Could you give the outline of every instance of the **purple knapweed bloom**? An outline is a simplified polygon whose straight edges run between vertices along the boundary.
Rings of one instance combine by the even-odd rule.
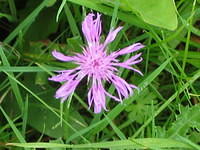
[[[51,53],[55,58],[61,61],[67,62],[71,61],[78,65],[75,69],[65,70],[58,71],[59,75],[54,76],[48,79],[57,82],[66,82],[56,91],[55,98],[60,99],[62,102],[68,98],[70,94],[74,92],[77,86],[84,77],[88,77],[88,82],[92,84],[88,92],[88,102],[89,108],[94,105],[94,113],[100,113],[102,109],[106,110],[106,96],[107,96],[117,101],[121,102],[123,98],[127,98],[133,93],[133,89],[138,87],[134,85],[128,83],[123,79],[117,75],[118,67],[121,67],[132,70],[142,75],[140,71],[132,67],[132,65],[137,64],[142,61],[141,53],[135,55],[123,62],[121,62],[116,58],[119,56],[131,53],[136,51],[144,47],[144,45],[137,43],[109,54],[108,55],[107,48],[108,44],[112,42],[115,38],[117,34],[123,27],[119,27],[114,30],[111,30],[103,43],[100,42],[100,37],[102,29],[101,24],[100,15],[98,12],[97,14],[89,13],[85,18],[82,24],[82,30],[85,37],[87,41],[87,46],[83,47],[83,53],[81,54],[76,53],[74,56],[67,56],[55,50]],[[112,84],[113,84],[117,92],[117,96],[113,96],[105,90],[103,82],[107,81]]]

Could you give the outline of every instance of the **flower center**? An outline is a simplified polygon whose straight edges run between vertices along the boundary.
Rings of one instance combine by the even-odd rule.
[[[92,61],[92,67],[95,69],[99,69],[100,63],[98,59],[96,59]]]
[[[106,69],[104,64],[104,60],[100,58],[95,58],[97,59],[91,60],[91,62],[87,65],[89,65],[88,68],[90,68],[89,71],[90,73],[89,74],[93,76],[100,77],[102,77],[105,72]]]
[[[99,53],[97,57],[96,54],[94,57],[93,55],[91,56],[89,55],[81,65],[82,71],[88,75],[90,77],[100,78],[102,79],[106,78],[107,73],[109,70],[109,66],[110,60],[105,56],[100,54]]]

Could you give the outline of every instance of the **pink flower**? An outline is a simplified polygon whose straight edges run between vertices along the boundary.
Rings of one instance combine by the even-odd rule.
[[[91,83],[91,87],[88,92],[88,101],[89,109],[93,104],[95,113],[101,113],[102,109],[106,110],[106,96],[107,96],[117,101],[121,102],[123,98],[127,98],[133,93],[133,89],[138,87],[134,85],[128,83],[123,79],[117,75],[118,67],[121,67],[132,70],[142,75],[140,71],[132,67],[132,65],[142,62],[141,53],[135,55],[130,58],[124,62],[120,62],[117,58],[119,56],[131,53],[136,51],[144,47],[144,45],[137,43],[109,54],[107,52],[107,45],[112,42],[115,38],[117,34],[123,27],[119,27],[114,30],[111,30],[108,35],[104,42],[105,43],[100,43],[101,27],[101,21],[100,19],[101,15],[97,13],[97,15],[89,13],[86,17],[82,24],[82,30],[85,37],[87,41],[87,46],[83,48],[83,54],[75,54],[75,56],[66,56],[59,52],[55,50],[51,53],[55,58],[61,61],[67,62],[72,61],[79,66],[75,68],[70,70],[64,70],[58,71],[59,75],[54,76],[48,79],[57,82],[66,82],[56,91],[55,98],[61,99],[62,102],[66,100],[75,90],[77,86],[84,77],[88,77],[88,82]],[[108,81],[109,83],[114,85],[118,96],[113,96],[104,89],[104,81]]]

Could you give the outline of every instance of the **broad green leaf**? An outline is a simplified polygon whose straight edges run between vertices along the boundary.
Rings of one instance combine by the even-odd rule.
[[[30,103],[29,112],[28,124],[40,132],[51,137],[57,138],[62,137],[66,135],[69,135],[74,134],[74,131],[73,131],[64,124],[62,125],[59,118],[53,113],[49,110],[42,106],[38,103]],[[70,115],[68,121],[75,129],[79,130],[84,128],[87,126],[83,119],[82,119],[80,114],[76,111],[74,109],[70,109]],[[68,128],[67,132],[63,129],[65,128]],[[56,102],[48,102],[52,104]],[[41,114],[39,115],[34,115],[36,114]],[[45,97],[47,97],[46,95]],[[54,101],[56,101],[55,99]],[[59,104],[59,101],[58,102]]]
[[[124,10],[122,11],[118,11],[118,18],[126,22],[145,28],[146,27],[142,24],[140,19],[134,15],[135,13],[143,19],[146,23],[167,29],[171,30],[175,30],[178,24],[176,12],[176,8],[173,0],[161,0],[163,1],[157,0],[120,0],[120,10]],[[69,0],[69,1],[98,11],[103,13],[107,15],[112,15],[113,11],[113,9],[115,6],[115,2],[112,0],[92,0],[94,1],[86,0]],[[134,13],[128,13],[124,11],[131,11]],[[106,7],[109,6],[111,7]]]
[[[29,103],[28,121],[28,124],[35,129],[42,133],[51,137],[58,138],[63,136],[64,132],[62,128],[58,123],[59,123],[59,118],[54,114],[50,111],[44,107],[37,103]],[[36,114],[40,114],[41,115],[36,115]]]
[[[105,2],[97,0],[68,0],[68,1],[73,3],[76,4],[83,6],[84,6],[93,10],[95,10],[104,14],[111,16],[113,15],[113,9],[114,5],[113,6],[112,5],[113,4],[115,4],[113,3],[115,2],[111,3],[106,2],[111,0],[106,0]],[[141,28],[146,28],[144,24],[143,25],[143,21],[133,14],[125,12],[119,11],[118,10],[117,16],[119,19],[125,22],[132,24]],[[111,4],[112,7],[107,7],[110,6]],[[125,7],[124,4],[123,7]],[[121,3],[120,6],[121,8]],[[127,9],[127,6],[126,7]]]
[[[132,11],[138,14],[145,22],[150,24],[153,25],[171,30],[175,30],[177,28],[178,20],[177,22],[176,8],[173,0],[126,0],[126,5],[127,3],[128,8],[131,7]]]
[[[48,74],[45,72],[39,72],[36,74],[35,83],[36,84],[41,86],[47,84],[48,80]]]
[[[58,138],[67,135],[75,134],[73,133],[75,132],[63,123],[62,125],[60,121],[61,119],[59,115],[59,117],[46,107],[42,105],[38,102],[32,97],[30,97],[29,100],[28,121],[27,121],[29,125],[37,130],[42,133],[51,137]],[[24,80],[25,78],[24,84],[31,89],[41,97],[45,98],[44,101],[49,104],[51,108],[57,110],[59,109],[60,101],[53,98],[53,96],[55,92],[51,87],[47,85],[39,86],[35,84],[34,80],[28,80],[30,79],[34,79],[36,75],[32,74],[26,74],[28,75],[24,75]],[[71,107],[70,108],[70,115],[68,118],[68,123],[78,130],[78,129],[82,129],[86,127],[87,126],[83,119],[81,118],[80,114]],[[67,132],[63,129],[68,128]],[[40,114],[41,115],[36,115],[36,114]],[[64,119],[66,119],[65,117],[64,115]]]
[[[24,34],[25,41],[36,41],[45,39],[45,38],[51,34],[56,32],[58,25],[55,20],[56,16],[56,9],[53,7],[50,8],[42,10],[30,27],[27,31],[25,35]],[[35,34],[35,33],[39,33],[40,34]]]

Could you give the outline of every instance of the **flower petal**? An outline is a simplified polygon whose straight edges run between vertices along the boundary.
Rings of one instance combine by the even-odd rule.
[[[125,98],[128,98],[128,96],[132,95],[133,91],[132,90],[133,86],[128,84],[125,80],[120,77],[119,77],[115,75],[113,75],[110,79],[114,85],[116,89],[120,99],[121,99],[123,95]]]
[[[102,16],[98,13],[97,12],[96,19],[94,19],[95,15],[96,14],[90,13],[85,17],[85,18],[82,24],[82,30],[85,37],[89,45],[92,43],[96,43],[96,42],[98,43],[100,38],[101,30],[102,30],[101,27],[101,22],[100,17]]]
[[[112,95],[106,91],[105,90],[105,94],[111,98],[117,101],[122,102],[122,98],[121,97],[117,98],[117,97]]]
[[[69,95],[73,93],[77,86],[84,77],[85,76],[81,76],[80,74],[76,74],[78,75],[74,75],[72,79],[71,79],[65,83],[56,91],[55,98],[61,98],[61,102],[62,102],[67,99]]]
[[[72,93],[78,84],[78,82],[73,80],[71,80],[67,82],[59,88],[56,92],[55,98],[56,98],[59,99],[57,98],[67,97]]]
[[[79,74],[80,74],[79,69],[80,71],[80,67],[78,67],[76,68],[67,70],[55,71],[59,73],[61,73],[57,75],[49,78],[48,79],[52,81],[59,82],[68,81],[74,78]]]
[[[70,56],[66,56],[63,54],[55,50],[53,52],[52,50],[52,55],[57,59],[61,61],[67,62],[70,61],[75,61],[75,59],[74,58]]]
[[[115,52],[114,52],[110,54],[114,57],[118,57],[118,56],[130,53],[134,52],[144,47],[145,46],[140,43],[136,43],[132,45],[124,48]]]
[[[114,63],[111,65],[121,67],[131,70],[132,70],[138,73],[143,76],[143,73],[140,71],[124,63]]]
[[[68,79],[68,75],[65,74],[67,73],[62,73],[64,74],[60,74],[49,78],[47,79],[49,80],[57,82],[61,82],[69,80]]]
[[[116,28],[115,30],[111,30],[108,35],[104,43],[104,47],[105,46],[113,41],[118,33],[123,27],[119,26],[121,27]]]
[[[105,89],[104,90],[103,86],[100,80],[96,81],[98,80],[93,79],[92,87],[90,89],[88,93],[88,99],[89,109],[91,106],[93,102],[94,106],[94,111],[95,113],[99,113],[103,110],[101,109],[107,110],[106,107],[106,100],[105,91],[104,93]]]
[[[140,60],[142,59],[135,60],[138,58],[142,55],[142,53],[138,53],[140,54],[137,54],[133,56],[124,62],[124,63],[128,64],[132,64],[132,63],[136,61]],[[136,63],[134,63],[134,64],[135,64]]]

